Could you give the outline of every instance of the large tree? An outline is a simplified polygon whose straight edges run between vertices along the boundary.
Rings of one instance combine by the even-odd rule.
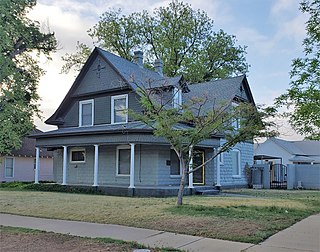
[[[43,73],[36,56],[43,54],[49,57],[50,52],[55,51],[57,43],[53,33],[45,33],[41,32],[39,23],[31,20],[26,17],[27,12],[36,5],[36,0],[2,0],[0,6],[0,105],[0,153],[8,153],[12,150],[20,147],[22,137],[30,131],[34,127],[33,120],[34,116],[39,116],[38,102],[39,98],[37,91],[37,87],[39,79]]]
[[[235,36],[229,35],[223,31],[214,29],[213,20],[209,18],[204,11],[196,10],[192,9],[190,5],[174,0],[166,7],[162,7],[155,9],[152,15],[145,11],[129,14],[131,15],[123,15],[121,10],[111,10],[104,13],[101,17],[99,22],[89,31],[89,35],[94,39],[97,45],[117,54],[122,57],[127,59],[132,60],[133,51],[139,49],[145,51],[145,65],[151,68],[155,59],[159,59],[163,60],[164,74],[171,77],[183,74],[186,79],[192,82],[199,82],[212,79],[224,78],[247,72],[249,67],[245,60],[246,46],[237,46]],[[67,72],[74,66],[79,70],[88,54],[88,46],[79,43],[76,54],[67,54],[63,59],[67,62],[63,68],[63,72]]]
[[[178,89],[170,94],[167,87],[154,89],[143,86],[139,86],[138,91],[141,97],[140,102],[144,110],[144,114],[138,114],[131,112],[135,118],[147,124],[153,129],[156,136],[163,137],[168,141],[172,148],[176,153],[180,161],[182,173],[177,200],[177,205],[183,205],[183,196],[188,174],[192,173],[211,161],[217,156],[222,153],[229,150],[238,143],[246,141],[252,141],[254,137],[272,136],[277,133],[270,129],[274,123],[264,120],[274,115],[274,109],[270,108],[261,109],[249,103],[242,102],[237,106],[233,106],[231,101],[223,101],[219,104],[214,102],[208,97],[204,96],[200,97],[194,97],[180,104],[176,104],[176,96],[179,91]],[[191,160],[193,156],[194,150],[203,140],[213,137],[217,135],[226,139],[225,143],[220,146],[211,157],[202,166],[193,166]],[[234,121],[240,121],[240,127],[234,127]],[[168,105],[174,103],[175,106]]]
[[[289,122],[296,131],[310,139],[320,140],[320,0],[316,0],[308,1],[306,0],[301,2],[300,7],[301,11],[309,14],[309,18],[306,24],[307,37],[303,40],[304,52],[304,58],[297,58],[293,60],[290,75],[291,80],[290,87],[287,92],[276,99],[276,106],[286,106],[292,109],[292,112],[285,113],[285,116],[289,118]]]

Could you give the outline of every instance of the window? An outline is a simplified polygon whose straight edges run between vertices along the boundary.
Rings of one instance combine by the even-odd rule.
[[[94,111],[94,100],[91,99],[91,100],[80,101],[79,104],[79,126],[91,126],[93,125]]]
[[[170,156],[170,176],[180,176],[181,174],[180,162],[178,157],[175,151],[171,149]]]
[[[75,148],[70,150],[70,163],[85,163],[86,161],[86,156],[85,149],[83,148]]]
[[[124,95],[112,96],[111,99],[111,122],[112,124],[121,123],[127,123],[128,119],[128,95],[126,94]]]
[[[235,177],[240,177],[241,175],[240,166],[241,168],[240,163],[240,151],[235,149],[235,150],[230,151],[231,156],[232,170],[232,175]]]
[[[237,130],[240,129],[240,118],[236,117],[234,118],[232,118],[232,123],[231,123],[233,128],[235,129],[233,130]],[[240,105],[234,102],[232,102],[232,107],[235,108],[238,106]]]
[[[182,90],[175,87],[173,90],[174,94],[173,101],[173,107],[175,108],[179,108],[177,109],[181,108],[182,104]]]
[[[14,158],[5,158],[5,177],[8,178],[13,178],[14,176]]]
[[[131,154],[131,150],[129,146],[118,146],[117,148],[116,159],[117,175],[120,176],[126,176],[130,175],[130,164]]]

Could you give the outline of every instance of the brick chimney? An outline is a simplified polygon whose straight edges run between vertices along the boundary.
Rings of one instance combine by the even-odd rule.
[[[161,59],[156,59],[154,63],[154,67],[156,72],[158,72],[162,77],[163,75],[163,63]]]
[[[135,51],[134,54],[134,62],[141,67],[143,67],[143,52],[141,51]]]

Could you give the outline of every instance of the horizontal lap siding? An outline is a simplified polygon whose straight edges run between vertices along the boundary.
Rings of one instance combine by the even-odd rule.
[[[241,168],[241,176],[242,177],[238,178],[233,177],[232,171],[232,167],[231,154],[228,152],[223,153],[224,157],[224,161],[220,168],[221,180],[221,185],[224,186],[246,186],[247,184],[247,179],[245,173],[245,166],[247,162],[249,166],[252,166],[253,162],[253,144],[251,143],[239,143],[233,148],[240,150],[241,160],[240,166]]]
[[[111,122],[111,97],[109,96],[105,96],[103,97],[99,97],[94,99],[94,116],[95,114],[94,123],[95,125],[104,124],[110,124]]]
[[[152,186],[157,185],[158,152],[155,148],[151,148],[147,145],[135,145],[135,185]],[[99,185],[114,185],[129,186],[129,176],[116,176],[116,146],[99,146],[99,176],[98,181]],[[93,185],[94,147],[86,147],[86,162],[84,163],[73,164],[69,162],[70,148],[68,148],[67,173],[67,184],[78,184]],[[58,150],[54,152],[54,177],[57,182],[62,183],[63,150]]]

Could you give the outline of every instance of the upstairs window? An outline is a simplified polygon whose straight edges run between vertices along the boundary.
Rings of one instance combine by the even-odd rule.
[[[94,100],[92,99],[90,100],[80,101],[79,104],[79,126],[91,126],[93,125],[94,109]]]
[[[181,108],[182,104],[182,90],[175,87],[173,90],[174,94],[173,101],[173,107],[178,109]]]
[[[111,122],[112,124],[123,123],[127,123],[128,121],[128,95],[127,94],[123,95],[111,96]]]
[[[231,123],[234,130],[236,130],[240,129],[240,119],[239,117],[235,117],[233,118],[232,119],[232,123]],[[239,104],[234,102],[232,102],[232,107],[235,108],[239,106]]]

